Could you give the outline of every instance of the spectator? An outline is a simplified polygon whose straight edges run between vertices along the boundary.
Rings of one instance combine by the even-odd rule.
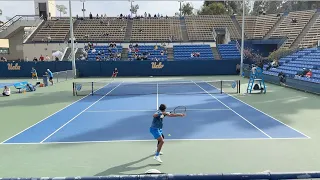
[[[11,92],[9,87],[8,86],[4,86],[4,89],[2,95],[5,96],[10,96]]]
[[[44,56],[43,58],[42,53],[39,59],[40,61],[44,61]]]
[[[158,17],[156,16],[158,15],[154,14],[154,18]]]
[[[162,49],[160,52],[161,57],[162,56],[164,55],[164,51]]]
[[[27,62],[29,61],[29,60],[27,56],[25,58],[26,63]]]
[[[241,69],[240,64],[237,64],[236,67],[236,71],[239,76],[240,73],[240,67]]]
[[[97,14],[96,17],[96,19],[99,19],[99,14]]]
[[[37,62],[38,60],[35,56],[33,59],[34,62]]]
[[[93,19],[93,16],[91,12],[90,11],[89,18],[89,19]]]
[[[307,75],[306,74],[310,71],[305,68],[303,68],[302,71],[297,73],[297,76],[303,77]]]
[[[59,58],[57,57],[55,57],[55,61],[59,61]]]
[[[306,74],[307,79],[308,78],[311,78],[312,76],[312,70],[310,69]]]
[[[7,62],[7,59],[5,57],[1,57],[0,61]]]
[[[47,55],[46,54],[46,59],[45,57],[46,61],[50,61],[51,58]]]
[[[275,68],[279,67],[279,61],[275,59],[271,64],[272,67]]]
[[[145,11],[144,16],[146,19],[147,17],[147,13]]]
[[[154,47],[154,50],[158,50],[158,46],[156,44]]]
[[[96,53],[96,50],[94,49],[93,48],[92,53]]]
[[[151,18],[151,14],[149,13],[148,12],[148,17]]]

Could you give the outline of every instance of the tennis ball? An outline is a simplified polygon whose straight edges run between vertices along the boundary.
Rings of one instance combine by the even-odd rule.
[[[168,134],[168,136],[171,136],[171,134]]]

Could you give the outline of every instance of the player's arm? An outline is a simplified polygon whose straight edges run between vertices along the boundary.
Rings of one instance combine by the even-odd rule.
[[[167,113],[166,111],[166,116],[173,117],[182,117],[186,115],[179,113]]]

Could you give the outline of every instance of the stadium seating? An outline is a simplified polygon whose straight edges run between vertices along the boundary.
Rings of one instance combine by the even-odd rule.
[[[229,44],[218,44],[217,47],[218,50],[220,55],[222,56],[220,57],[224,60],[236,59],[240,59],[241,58],[240,55],[241,57],[239,50],[235,41],[231,41],[233,42],[229,42]]]
[[[320,39],[320,17],[319,14],[315,22],[311,27],[305,36],[304,36],[299,45],[300,48],[307,48],[312,47],[316,45]]]
[[[172,40],[175,41],[181,41],[182,39],[182,35],[180,25],[180,19],[177,17],[168,17],[167,19],[165,18],[147,18],[135,19],[133,20],[132,31],[130,40],[135,42],[139,42],[144,41],[144,42],[153,41],[164,41],[168,42],[169,41],[169,37],[173,36]]]
[[[214,58],[212,50],[210,46],[211,45],[174,45],[173,47],[174,55],[174,59],[177,60],[213,60]],[[195,53],[193,52],[200,53],[200,56],[198,57],[191,57],[191,53]]]
[[[250,39],[260,39],[264,38],[267,33],[272,29],[280,18],[281,17],[276,15],[278,14],[267,14],[269,15],[250,16],[245,16],[245,33],[249,40]],[[239,23],[240,27],[242,27],[242,16],[236,16],[236,18]]]
[[[101,58],[102,61],[106,60],[111,60],[115,61],[116,60],[120,60],[120,58],[115,58],[109,57],[111,53],[109,51],[110,49],[112,53],[115,54],[121,53],[123,48],[121,48],[123,47],[118,45],[116,48],[109,48],[109,46],[96,46],[93,48],[97,51],[95,53],[90,50],[88,52],[88,56],[87,60],[90,61],[96,61],[96,58],[97,56]],[[98,55],[98,54],[100,51],[101,55]]]
[[[165,52],[165,49],[162,47],[158,46],[158,47],[155,51],[155,46],[145,45],[139,45],[138,48],[139,51],[137,53],[138,55],[143,56],[144,53],[148,53],[150,55],[148,55],[146,60],[154,60],[156,59],[160,61],[164,61],[168,60],[167,55],[168,54],[161,55],[161,51]],[[134,60],[134,52],[128,52],[128,59],[130,60]]]
[[[293,43],[306,25],[308,23],[315,13],[315,10],[310,10],[306,11],[302,11],[290,12],[283,20],[278,27],[276,27],[275,31],[272,32],[271,37],[278,38],[287,37],[287,41],[281,46],[284,48],[290,48]],[[296,19],[298,23],[293,23],[291,19]]]
[[[124,40],[127,24],[127,20],[124,20],[111,17],[107,17],[109,18],[97,19],[93,19],[77,20],[77,25],[75,26],[74,35],[77,41],[88,41],[88,39],[92,42],[118,41],[122,41]]]
[[[45,41],[58,42],[65,41],[69,32],[70,28],[70,23],[69,18],[60,18],[62,19],[53,20],[49,20],[44,22],[35,33],[35,34],[32,39],[33,42],[41,42]],[[50,36],[50,40],[48,39]]]
[[[268,70],[269,71],[264,71],[264,74],[272,75],[274,76],[278,76],[278,73],[282,72],[286,74],[290,77],[304,81],[312,82],[316,83],[320,83],[320,49],[314,48],[308,48],[310,49],[305,49],[286,57],[279,60],[280,64],[281,65],[277,68],[272,68]],[[300,72],[304,69],[302,68],[311,69],[312,73],[313,73],[311,78],[295,76],[298,72]],[[266,70],[266,69],[269,65],[264,65],[264,69]]]
[[[240,39],[240,35],[235,26],[230,16],[220,15],[200,15],[196,16],[186,16],[185,19],[187,29],[188,37],[189,35],[189,40],[214,40],[212,32],[213,27],[214,28],[227,28],[230,33],[231,40],[232,39]]]

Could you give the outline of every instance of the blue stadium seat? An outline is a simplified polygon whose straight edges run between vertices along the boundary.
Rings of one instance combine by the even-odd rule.
[[[213,60],[214,58],[210,45],[174,45],[173,47],[174,59],[177,60]],[[191,53],[195,53],[193,52],[200,53],[200,57],[191,57]]]
[[[225,60],[240,59],[241,57],[239,50],[236,44],[237,43],[233,41],[228,44],[219,44],[218,43],[217,48],[220,54],[222,59]]]

